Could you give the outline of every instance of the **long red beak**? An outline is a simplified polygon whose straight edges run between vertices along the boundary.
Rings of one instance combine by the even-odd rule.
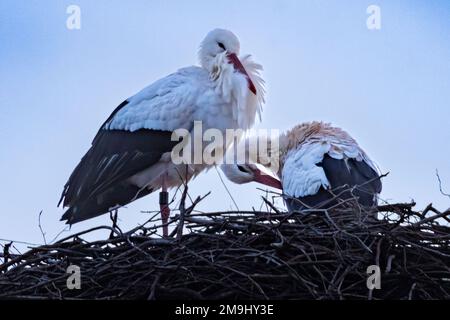
[[[256,88],[254,84],[248,74],[244,67],[239,59],[236,54],[232,53],[228,53],[227,56],[230,63],[233,64],[233,65],[235,69],[236,70],[246,76],[248,83],[248,89],[256,95]]]
[[[278,179],[266,174],[264,174],[259,170],[255,170],[254,173],[254,181],[268,186],[282,190],[282,185],[280,181]]]

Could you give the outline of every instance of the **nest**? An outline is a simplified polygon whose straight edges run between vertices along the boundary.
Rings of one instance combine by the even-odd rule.
[[[161,226],[156,215],[143,225],[124,233],[116,226],[101,226],[66,238],[52,244],[33,248],[21,255],[11,255],[5,247],[0,273],[0,298],[15,299],[205,299],[450,299],[450,211],[440,212],[430,205],[423,211],[414,211],[414,203],[378,206],[379,220],[373,220],[373,212],[366,212],[352,202],[329,210],[309,210],[302,214],[289,214],[280,212],[272,206],[268,212],[256,211],[242,212],[192,213],[197,199],[191,207],[184,209],[169,222],[176,227],[170,238],[160,238],[156,232]],[[67,268],[72,264],[80,267],[81,289],[69,289]],[[82,238],[99,229],[111,230],[110,239],[89,242]],[[369,285],[371,274],[369,266],[379,266],[381,289]],[[181,233],[183,224],[188,232]]]

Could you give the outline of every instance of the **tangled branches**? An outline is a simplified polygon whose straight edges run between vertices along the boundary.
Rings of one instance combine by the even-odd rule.
[[[183,235],[175,229],[172,237],[164,239],[155,235],[159,225],[147,226],[159,222],[155,219],[126,233],[114,228],[104,226],[85,231],[52,244],[33,248],[22,255],[5,257],[0,269],[0,298],[67,299],[338,299],[450,299],[450,226],[441,220],[449,221],[450,211],[440,212],[430,205],[422,212],[413,211],[414,204],[385,205],[378,208],[380,220],[373,219],[373,212],[366,212],[354,204],[348,204],[331,210],[310,210],[305,215],[262,212],[223,212],[194,214],[191,207],[186,209],[182,219],[188,232]],[[79,266],[81,271],[81,290],[69,290],[66,284],[69,274],[65,273],[70,264]],[[381,289],[367,289],[367,267],[375,264],[381,269]],[[84,235],[100,228],[111,229],[111,239],[89,242],[82,239]],[[170,223],[176,225],[181,217],[175,217]]]

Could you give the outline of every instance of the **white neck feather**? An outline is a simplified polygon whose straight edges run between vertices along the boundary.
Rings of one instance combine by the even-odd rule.
[[[225,52],[208,61],[203,62],[205,67],[210,71],[211,78],[215,82],[216,92],[220,94],[226,102],[232,104],[232,109],[233,118],[237,123],[240,129],[246,130],[252,127],[255,123],[256,113],[261,120],[262,107],[265,101],[264,97],[265,93],[264,86],[264,81],[261,77],[262,66],[256,63],[252,60],[250,55],[245,56],[240,60],[256,88],[257,94],[255,95],[248,89],[248,81],[244,75],[235,71],[234,67],[229,63]]]

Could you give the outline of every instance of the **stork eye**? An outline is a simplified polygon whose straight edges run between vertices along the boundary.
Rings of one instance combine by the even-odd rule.
[[[224,50],[226,50],[226,49],[223,43],[219,42],[218,43],[217,42],[218,46]]]
[[[237,165],[238,169],[242,172],[246,173],[250,173],[250,169],[249,171],[246,167],[239,165]]]

